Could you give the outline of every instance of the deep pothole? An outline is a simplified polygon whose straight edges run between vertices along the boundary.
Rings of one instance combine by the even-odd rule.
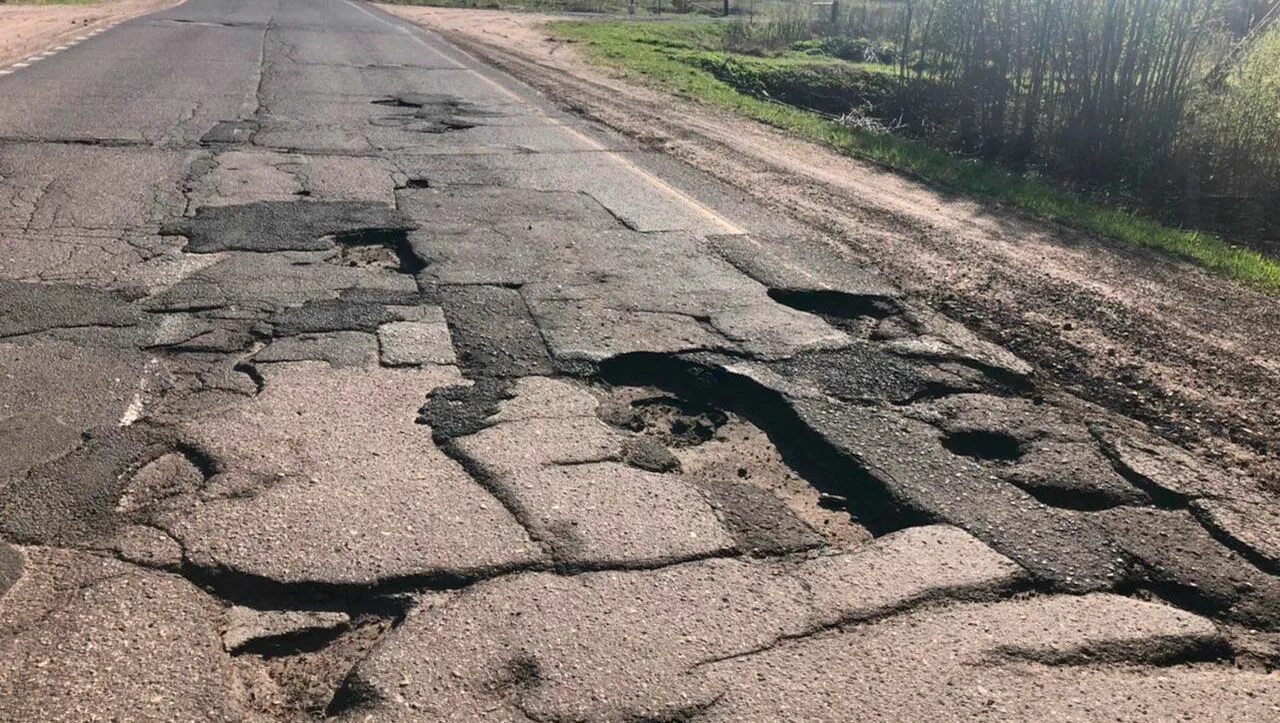
[[[817,290],[770,288],[767,293],[774,301],[794,309],[817,315],[833,326],[862,337],[869,337],[884,323],[902,316],[902,308],[895,299],[877,295],[858,295],[832,290]]]
[[[625,401],[613,401],[600,407],[600,415],[603,420],[614,426],[657,438],[666,446],[680,448],[696,446],[711,440],[728,421],[728,416],[719,409],[670,395],[656,395]]]
[[[856,547],[869,541],[873,535],[849,515],[848,504],[823,504],[826,496],[789,465],[768,434],[752,422],[732,412],[653,387],[603,385],[597,392],[601,402],[596,413],[607,423],[626,432],[629,438],[623,445],[622,461],[648,471],[676,474],[700,491],[713,507],[741,550],[749,554],[784,554],[826,545]]]
[[[768,291],[770,298],[789,307],[808,312],[847,319],[864,318],[883,319],[901,312],[897,302],[887,297],[874,295],[858,295],[832,290],[806,290],[773,288]]]
[[[380,608],[339,613],[333,612],[312,613],[284,611],[266,612],[276,616],[300,615],[308,617],[327,616],[334,618],[333,624],[317,625],[291,634],[261,635],[232,653],[244,668],[254,672],[246,677],[255,706],[261,712],[280,719],[315,718],[325,715],[332,710],[352,669],[370,653],[378,643],[403,617],[404,611],[386,603]]]
[[[844,454],[827,439],[801,420],[792,406],[782,395],[747,377],[729,372],[714,362],[665,354],[635,353],[613,357],[600,365],[598,376],[601,381],[614,386],[650,387],[688,403],[737,415],[762,432],[788,468],[820,495],[826,506],[841,509],[857,523],[878,536],[931,520],[897,503],[880,480],[858,461]]]
[[[425,263],[414,253],[404,230],[396,229],[362,229],[354,231],[336,234],[332,237],[337,249],[335,254],[326,259],[329,263],[354,268],[375,268],[414,276],[425,267]]]
[[[1022,445],[1016,437],[1003,432],[987,430],[958,430],[946,434],[942,441],[944,447],[955,454],[986,461],[1007,462],[1015,461],[1023,455]]]

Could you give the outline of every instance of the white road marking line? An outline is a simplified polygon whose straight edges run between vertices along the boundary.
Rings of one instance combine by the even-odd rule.
[[[83,41],[112,28],[115,24],[95,29],[86,34],[77,37],[63,45],[57,46],[51,49],[24,59],[20,62],[13,64],[7,68],[0,71],[0,75],[9,75],[20,69],[29,67],[34,63],[55,55],[74,46]]]
[[[605,156],[632,173],[638,176],[656,189],[673,198],[722,228],[727,235],[747,235],[746,230],[725,218],[710,208],[608,148],[599,142],[557,119],[549,117],[540,109],[513,91],[472,67],[460,66],[507,96],[524,105],[528,105],[534,112],[595,150],[604,152]],[[382,24],[409,36],[436,55],[452,63],[457,62],[429,44],[425,40],[403,25],[389,21],[349,0],[344,0],[347,4]],[[480,65],[485,64],[464,50],[454,47],[453,50]]]

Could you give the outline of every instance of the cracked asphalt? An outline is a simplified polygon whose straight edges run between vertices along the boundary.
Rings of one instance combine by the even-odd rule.
[[[1280,714],[1280,545],[1274,497],[1254,481],[1224,472],[1112,412],[1053,391],[1034,368],[898,290],[821,235],[645,146],[568,112],[440,39],[364,3],[345,0],[196,0],[132,21],[0,80],[0,466],[0,720],[257,721],[1275,720]]]

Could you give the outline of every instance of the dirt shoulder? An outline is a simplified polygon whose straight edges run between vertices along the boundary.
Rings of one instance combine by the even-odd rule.
[[[731,116],[643,85],[643,81],[591,65],[570,45],[554,41],[542,27],[548,16],[479,10],[383,6],[390,11],[436,31],[542,90],[555,100],[682,159],[838,239],[909,292],[1034,362],[1047,389],[1060,388],[1145,422],[1165,436],[1280,489],[1280,409],[1280,300],[1209,275],[1186,264],[965,200],[743,118]]]
[[[91,5],[0,5],[0,67],[56,46],[96,28],[177,5],[182,0],[105,0]]]

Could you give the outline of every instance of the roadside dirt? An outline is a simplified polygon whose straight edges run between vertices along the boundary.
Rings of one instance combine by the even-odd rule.
[[[644,79],[590,65],[571,45],[553,40],[543,27],[550,16],[481,10],[383,6],[387,10],[438,32],[464,48],[533,85],[559,103],[680,158],[842,242],[853,257],[877,267],[907,291],[1034,363],[1044,391],[1065,390],[1144,422],[1163,435],[1277,490],[1280,482],[1280,300],[1209,275],[1189,265],[951,195],[923,183],[791,137],[778,130],[645,85]]]
[[[104,0],[93,5],[42,5],[0,4],[0,67],[51,48],[95,28],[176,5],[181,0]]]

